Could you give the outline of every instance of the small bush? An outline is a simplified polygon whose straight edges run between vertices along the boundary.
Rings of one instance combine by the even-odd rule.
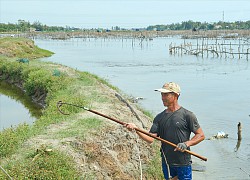
[[[59,151],[55,149],[52,149],[52,151],[45,151],[47,150],[47,146],[41,146],[40,148],[32,151],[23,159],[19,159],[18,161],[15,161],[10,164],[6,167],[5,168],[9,173],[10,176],[15,179],[66,179],[64,180],[71,179],[77,179],[79,176],[79,174],[74,167],[74,163],[72,159],[68,155],[64,154]],[[4,176],[0,174],[0,179],[3,178],[4,180]]]
[[[24,140],[26,140],[29,135],[30,135],[29,131],[30,127],[26,124],[22,124],[15,128],[14,127],[3,130],[5,131],[0,131],[0,158],[8,156],[15,152],[16,152],[17,148],[22,144]]]

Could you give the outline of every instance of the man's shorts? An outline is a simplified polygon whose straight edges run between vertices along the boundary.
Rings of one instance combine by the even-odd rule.
[[[170,172],[171,177],[174,178],[176,176],[178,176],[178,180],[192,180],[192,169],[191,165],[187,165],[189,166],[178,166],[180,167],[173,166],[169,166]],[[167,180],[169,179],[168,174],[168,169],[166,164],[164,160],[162,162],[162,168],[164,176],[165,179]]]

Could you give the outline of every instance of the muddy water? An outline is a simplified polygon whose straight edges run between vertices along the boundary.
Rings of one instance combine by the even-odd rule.
[[[2,81],[0,81],[0,131],[4,129],[4,128],[8,128],[12,126],[14,127],[15,126],[22,123],[32,124],[37,118],[41,116],[41,107],[32,102],[32,99],[24,94],[21,90],[13,85],[11,85]]]
[[[72,39],[64,41],[50,40],[35,40],[36,44],[42,48],[49,49],[57,54],[43,60],[60,63],[83,71],[88,71],[104,78],[114,85],[118,87],[127,94],[144,98],[140,103],[143,107],[154,114],[156,114],[164,109],[162,105],[159,93],[152,91],[162,86],[165,81],[176,81],[181,87],[182,91],[180,99],[180,104],[184,107],[194,112],[197,116],[207,138],[211,137],[221,130],[229,134],[229,139],[211,140],[206,140],[191,149],[193,151],[208,158],[208,162],[203,162],[194,157],[193,161],[206,168],[205,172],[194,172],[194,179],[249,179],[250,169],[250,92],[250,75],[249,62],[245,59],[235,59],[215,58],[211,55],[204,58],[188,55],[170,55],[168,51],[169,44],[172,42],[178,44],[184,41],[178,38],[154,38],[153,41],[143,41],[127,39]],[[242,141],[238,144],[237,137],[237,126],[238,122],[242,122]],[[194,45],[197,40],[190,40]]]

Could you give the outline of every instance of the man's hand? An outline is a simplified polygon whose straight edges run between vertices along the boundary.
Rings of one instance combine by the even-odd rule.
[[[122,126],[126,127],[129,131],[135,130],[133,129],[137,128],[135,124],[133,123],[127,123]]]
[[[184,143],[178,143],[177,146],[174,151],[179,151],[183,152],[187,149],[188,145],[187,147],[186,143],[182,142]]]

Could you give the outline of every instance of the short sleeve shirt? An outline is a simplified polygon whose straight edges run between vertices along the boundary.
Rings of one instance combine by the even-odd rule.
[[[152,126],[150,130],[150,133],[156,133],[159,137],[175,144],[188,141],[190,137],[191,132],[195,133],[200,127],[200,126],[195,115],[190,111],[182,107],[181,108],[174,112],[169,112],[168,114],[165,110],[157,115],[154,120]],[[179,151],[174,151],[175,147],[169,145],[165,143],[162,143],[162,148],[165,155],[167,159],[168,164],[172,165],[173,166],[182,166],[191,164],[191,158],[190,154],[181,152]]]

